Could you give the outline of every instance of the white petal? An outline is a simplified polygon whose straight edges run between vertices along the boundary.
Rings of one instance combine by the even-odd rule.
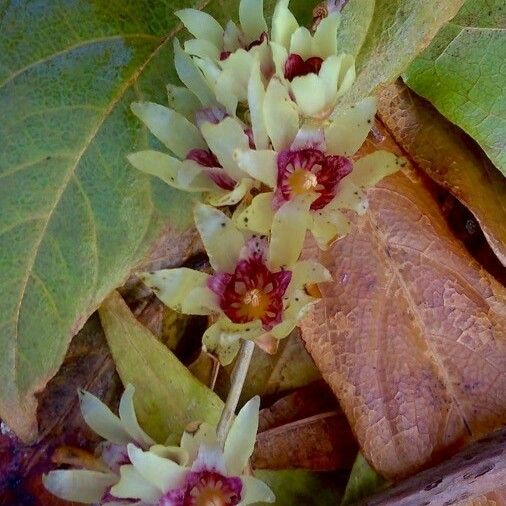
[[[135,102],[131,104],[131,108],[134,113],[148,128],[152,133],[174,153],[180,158],[184,159],[189,151],[194,148],[207,148],[197,128],[183,116],[175,111],[155,103],[147,102]]]
[[[263,109],[266,129],[275,150],[278,151],[289,148],[296,136],[299,129],[299,116],[296,104],[290,99],[287,88],[278,80],[272,77],[267,88]]]
[[[299,258],[302,250],[307,228],[309,227],[311,215],[309,209],[314,199],[314,195],[301,195],[285,203],[281,207],[275,214],[271,230],[271,237],[269,251],[269,261],[271,268],[276,269],[284,267],[289,269]]]
[[[199,426],[196,432],[191,433],[186,431],[183,434],[181,440],[181,447],[188,453],[190,462],[192,462],[196,459],[200,445],[215,446],[218,442],[216,432],[216,428],[207,423],[203,422]]]
[[[347,217],[337,209],[333,209],[328,206],[320,213],[313,213],[313,224],[311,228],[311,231],[320,249],[325,250],[329,248],[336,240],[342,238],[349,232],[351,225]]]
[[[223,39],[224,31],[220,24],[211,16],[205,12],[199,10],[187,8],[176,11],[174,13],[182,22],[188,31],[198,39],[204,39],[210,42],[220,49],[223,44]]]
[[[252,179],[244,178],[240,182],[232,191],[223,193],[215,193],[207,195],[206,202],[211,205],[217,207],[234,205],[240,202],[248,191],[253,187],[255,183]]]
[[[276,43],[280,44],[288,50],[290,47],[290,42],[292,35],[297,29],[299,26],[295,17],[288,8],[289,0],[281,0],[277,3],[272,20],[272,40]]]
[[[244,243],[244,236],[242,232],[237,229],[229,217],[220,211],[210,206],[202,204],[197,204],[194,213],[195,223],[203,242],[210,261],[211,265],[216,272],[234,272],[239,257],[240,251]]]
[[[267,193],[262,193],[254,197],[250,205],[236,216],[234,216],[234,220],[240,227],[262,235],[269,235],[274,217],[275,212],[272,207],[273,192],[269,192]]]
[[[149,451],[143,451],[134,445],[128,444],[128,450],[129,458],[138,473],[146,480],[164,493],[173,488],[181,486],[187,470],[171,460],[163,458]]]
[[[311,57],[314,56],[312,46],[312,37],[309,31],[306,27],[299,27],[292,35],[290,43],[290,53],[299,55],[304,61]]]
[[[209,275],[202,272],[187,268],[179,268],[175,269],[167,269],[158,271],[151,273],[144,273],[139,275],[143,282],[152,289],[163,303],[176,311],[188,314],[209,314],[213,311],[214,305],[209,308],[193,305],[189,295],[195,288],[206,288]],[[200,308],[201,312],[193,313],[194,310],[198,311]],[[210,303],[214,300],[210,297]],[[185,311],[193,311],[188,313]]]
[[[323,81],[317,74],[310,74],[303,76],[294,78],[291,84],[291,88],[296,102],[305,116],[316,116],[325,109],[326,103],[326,89]]]
[[[366,189],[375,185],[385,177],[398,171],[401,165],[402,159],[390,152],[380,150],[361,158],[354,163],[353,172],[349,175],[351,179],[356,185],[362,189]]]
[[[216,156],[222,166],[229,176],[239,182],[246,174],[239,167],[234,157],[234,153],[236,149],[249,149],[249,141],[248,136],[244,133],[242,125],[235,118],[227,117],[218,124],[204,123],[201,128],[204,137],[210,149]]]
[[[241,170],[248,174],[253,178],[272,188],[276,185],[277,171],[277,152],[270,150],[265,150],[237,149],[234,153],[234,159]]]
[[[241,476],[241,480],[244,488],[245,489],[243,498],[239,505],[240,506],[257,503],[275,503],[276,498],[271,489],[262,481],[252,476]]]
[[[131,441],[134,441],[144,448],[148,448],[156,443],[155,441],[143,431],[138,422],[134,406],[133,398],[135,391],[133,384],[127,384],[120,401],[119,410],[119,416],[123,425],[131,437]]]
[[[313,42],[313,46],[314,54],[311,56],[318,56],[324,59],[332,55],[337,55],[337,32],[341,19],[339,13],[333,13],[323,19],[319,24],[314,35]]]
[[[186,466],[190,460],[188,452],[185,449],[178,446],[165,446],[160,444],[158,445],[154,445],[149,448],[149,451],[163,458],[168,459],[182,466]]]
[[[275,66],[276,71],[276,75],[280,78],[282,82],[286,82],[284,75],[285,64],[288,57],[288,53],[284,46],[271,41],[270,44],[272,52],[272,55]]]
[[[56,470],[42,476],[42,480],[46,489],[56,496],[67,501],[72,501],[90,504],[100,501],[108,488],[112,486],[118,479],[116,475],[108,473],[103,473],[95,471],[81,470]]]
[[[132,465],[123,465],[120,469],[120,480],[111,490],[111,494],[116,497],[128,499],[131,498],[138,498],[148,504],[157,504],[163,492],[143,477]]]
[[[193,463],[191,470],[195,472],[213,470],[222,475],[226,475],[225,461],[224,460],[223,451],[220,444],[217,443],[212,445],[200,445],[196,459]]]
[[[168,104],[170,108],[175,110],[193,122],[196,111],[202,107],[196,96],[189,90],[185,87],[171,84],[167,84],[167,88]]]
[[[339,82],[341,83],[337,92],[337,97],[344,95],[351,87],[355,79],[356,75],[355,66],[355,62],[354,58],[350,55],[341,55],[342,59],[340,69]]]
[[[164,153],[150,150],[147,150],[127,155],[127,159],[136,169],[159,178],[171,186],[180,190],[192,192],[216,191],[217,187],[209,177],[205,174],[197,163],[190,160],[182,162]]]
[[[241,27],[247,38],[248,43],[259,39],[263,32],[268,32],[267,24],[264,17],[263,10],[263,0],[241,0],[239,7],[239,16]]]
[[[325,97],[325,111],[331,112],[331,111],[335,104],[337,97],[338,83],[342,61],[336,56],[330,56],[322,64],[319,74],[320,79],[323,84]]]
[[[184,43],[184,48],[185,52],[193,56],[196,56],[200,58],[209,58],[213,59],[218,60],[220,55],[220,50],[213,44],[206,40],[200,39],[190,39]]]
[[[114,443],[122,445],[131,442],[131,438],[118,417],[113,414],[111,410],[96,397],[88,392],[80,389],[79,394],[81,412],[84,419],[87,424],[92,430],[105,439]]]
[[[329,154],[335,154],[345,156],[351,156],[358,150],[365,140],[371,128],[373,119],[376,112],[377,102],[374,97],[368,97],[357,104],[341,112],[335,112],[332,122],[325,130],[325,135]]]
[[[215,355],[223,366],[230,364],[234,359],[238,352],[240,347],[240,339],[255,339],[264,333],[260,319],[244,324],[236,324],[232,322],[224,316],[208,328],[203,337],[203,345],[205,350]]]
[[[237,415],[232,424],[224,446],[224,456],[227,471],[229,475],[238,475],[242,474],[254,449],[258,427],[259,417],[260,396],[255,396],[244,405]]]
[[[267,149],[269,145],[269,140],[264,120],[263,107],[265,96],[265,90],[261,74],[260,63],[257,59],[253,64],[251,71],[250,79],[248,85],[248,104],[250,112],[251,122],[255,146],[257,150]]]
[[[226,26],[224,36],[224,51],[233,52],[238,49],[241,45],[240,39],[241,35],[240,31],[236,24],[233,21],[229,20]]]
[[[212,106],[216,104],[216,100],[213,92],[201,71],[189,55],[183,51],[178,40],[174,38],[174,62],[177,73],[180,79],[196,97],[197,96],[201,103],[206,106]]]

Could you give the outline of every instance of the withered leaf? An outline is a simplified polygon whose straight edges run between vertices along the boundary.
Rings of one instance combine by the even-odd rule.
[[[370,211],[346,238],[338,242],[321,258],[332,273],[334,282],[322,286],[323,300],[303,324],[303,335],[307,348],[340,401],[368,461],[386,478],[399,479],[441,458],[472,437],[485,433],[506,422],[506,290],[477,264],[450,231],[442,213],[423,179],[411,171],[390,176],[369,192]]]

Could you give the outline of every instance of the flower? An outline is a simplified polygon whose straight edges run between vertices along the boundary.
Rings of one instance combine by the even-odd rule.
[[[328,117],[335,107],[337,99],[349,90],[355,78],[354,58],[350,55],[338,54],[337,33],[340,21],[339,11],[331,12],[319,21],[313,36],[306,27],[299,27],[297,20],[288,8],[289,0],[280,0],[276,6],[272,21],[272,36],[271,47],[277,76],[289,90],[303,116],[322,118]]]
[[[262,96],[262,86],[258,94],[259,100],[250,101],[250,109],[259,111],[253,129],[262,130],[270,141],[273,149],[237,150],[234,155],[239,168],[274,191],[256,195],[248,207],[239,207],[234,216],[234,221],[242,228],[261,234],[268,234],[281,215],[286,215],[293,207],[293,203],[304,197],[309,200],[309,207],[303,212],[295,213],[291,220],[300,232],[307,225],[321,248],[325,249],[335,240],[348,232],[350,224],[342,210],[350,209],[361,215],[367,210],[366,189],[375,184],[387,175],[399,170],[400,161],[394,154],[384,151],[378,151],[353,161],[351,157],[362,145],[370,129],[376,109],[376,101],[372,96],[345,110],[336,110],[327,121],[307,122],[300,127],[298,113],[289,97],[286,89],[280,81],[273,78]]]
[[[196,65],[200,68],[208,84],[215,94],[217,99],[226,109],[228,113],[235,115],[238,103],[246,100],[247,86],[251,67],[254,61],[258,59],[265,74],[270,74],[274,71],[271,53],[268,42],[268,29],[263,12],[263,0],[241,0],[239,7],[240,27],[230,20],[224,29],[211,15],[199,10],[187,8],[175,12],[187,29],[196,38],[188,40],[184,44],[185,52],[192,56]]]
[[[330,275],[324,267],[312,260],[298,261],[306,229],[304,224],[300,229],[301,215],[305,216],[311,202],[305,195],[287,204],[272,223],[270,239],[239,230],[228,216],[220,211],[204,204],[197,204],[195,208],[195,222],[215,273],[211,275],[186,268],[168,269],[139,275],[166,305],[177,311],[187,314],[210,315],[216,320],[206,331],[203,338],[204,347],[211,352],[215,352],[223,364],[231,363],[240,346],[240,338],[254,340],[258,343],[269,338],[272,342],[285,337],[294,329],[298,321],[317,299],[306,291],[306,285],[330,280]]]
[[[119,467],[130,462],[126,445],[141,449],[156,448],[155,443],[142,429],[138,423],[133,404],[134,386],[128,383],[121,398],[119,408],[119,416],[114,415],[109,408],[93,395],[85,391],[79,391],[81,413],[88,426],[105,440],[99,447],[101,454],[101,461],[98,466],[101,470],[74,469],[70,470],[54,470],[43,476],[43,483],[47,490],[59,497],[66,500],[86,503],[119,504],[110,494],[111,487],[119,481]]]
[[[177,461],[163,457],[151,451],[144,451],[133,445],[128,446],[131,465],[121,466],[121,480],[112,488],[111,493],[116,497],[126,499],[135,498],[144,506],[241,506],[258,502],[274,502],[274,495],[267,485],[252,476],[243,474],[254,448],[258,426],[259,396],[249,401],[239,412],[231,427],[223,448],[219,445],[214,428],[202,423],[196,432],[184,432],[181,441],[182,458]]]

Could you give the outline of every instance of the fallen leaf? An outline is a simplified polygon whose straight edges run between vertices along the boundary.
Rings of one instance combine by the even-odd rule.
[[[265,470],[259,470],[255,472],[255,476],[269,485],[275,494],[276,498],[275,506],[334,506],[338,504],[344,487],[345,478],[334,473],[314,472],[303,470],[294,470],[290,469],[277,471]],[[254,503],[258,505],[268,503]]]
[[[440,31],[431,44],[408,68],[405,77],[407,84],[419,94],[431,101],[441,113],[458,125],[477,141],[499,169],[506,177],[506,99],[504,93],[504,83],[506,79],[506,71],[503,64],[506,57],[506,13],[504,7],[504,0],[467,0],[457,16]]]
[[[334,283],[322,284],[323,300],[303,324],[303,336],[309,351],[339,400],[348,418],[365,456],[378,472],[390,479],[398,479],[440,460],[470,439],[487,432],[506,422],[506,290],[476,263],[449,229],[425,178],[407,169],[384,180],[369,192],[370,210],[347,237],[335,244],[321,259],[333,274]],[[396,148],[385,131],[383,146]]]
[[[375,0],[374,5],[374,11],[369,25],[366,21],[358,24],[357,30],[368,31],[357,58],[357,78],[351,91],[342,98],[341,103],[345,105],[350,105],[369,95],[380,86],[393,81],[405,70],[416,55],[425,48],[443,25],[456,15],[464,0],[428,0],[416,2],[409,0]],[[370,3],[363,0],[350,0],[344,10],[360,9],[352,4],[358,3],[363,10],[370,9]]]
[[[387,483],[368,463],[360,451],[354,462],[341,504],[341,506],[346,506],[354,504],[385,487]]]
[[[401,83],[397,82],[383,89],[379,97],[378,115],[396,141],[415,163],[433,179],[448,190],[473,213],[480,225],[490,245],[502,263],[506,266],[506,180],[477,150],[473,150],[465,136],[460,130],[452,125],[428,104],[417,96]]]
[[[211,424],[217,424],[223,405],[218,396],[198,381],[184,365],[145,327],[135,318],[124,301],[118,293],[114,292],[104,302],[99,311],[101,322],[119,374],[124,384],[131,383],[137,388],[134,400],[137,415],[141,426],[158,442],[163,443],[167,440],[172,443],[178,442],[186,424],[195,421],[205,421]]]

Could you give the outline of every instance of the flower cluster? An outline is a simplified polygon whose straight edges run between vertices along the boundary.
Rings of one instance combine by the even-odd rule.
[[[214,427],[204,423],[194,426],[194,430],[184,432],[179,447],[158,445],[139,427],[133,406],[134,387],[128,384],[119,404],[119,418],[95,397],[83,391],[81,395],[81,408],[84,419],[92,429],[104,438],[105,442],[100,445],[100,470],[75,469],[51,471],[43,477],[44,486],[56,496],[69,501],[106,506],[232,506],[274,501],[274,494],[264,483],[248,474],[244,474],[254,447],[258,425],[259,398],[255,397],[244,406],[235,418],[223,447],[219,445]]]
[[[204,346],[217,355],[223,364],[229,363],[237,353],[240,338],[254,340],[266,350],[275,350],[277,341],[289,334],[310,305],[317,300],[317,291],[310,291],[311,285],[331,279],[329,273],[316,262],[299,262],[306,232],[310,231],[320,248],[325,249],[350,230],[349,210],[362,215],[367,209],[366,189],[398,169],[399,159],[387,151],[377,151],[361,158],[355,156],[371,129],[376,109],[376,100],[369,96],[353,106],[342,108],[338,99],[354,85],[355,69],[353,57],[340,53],[336,42],[340,21],[339,7],[333,1],[316,13],[313,33],[299,24],[289,9],[289,0],[279,0],[274,11],[270,32],[264,17],[262,0],[240,0],[238,25],[230,21],[224,28],[207,13],[193,9],[180,9],[176,14],[193,37],[182,45],[174,40],[175,69],[184,86],[168,85],[169,107],[146,102],[132,104],[133,111],[170,152],[146,151],[131,154],[128,159],[138,169],[158,177],[177,189],[203,194],[204,202],[215,207],[226,207],[224,212],[201,205],[196,206],[195,219],[215,273],[211,276],[186,269],[166,270],[141,276],[166,305],[184,313],[210,315],[212,322],[204,337]]]

